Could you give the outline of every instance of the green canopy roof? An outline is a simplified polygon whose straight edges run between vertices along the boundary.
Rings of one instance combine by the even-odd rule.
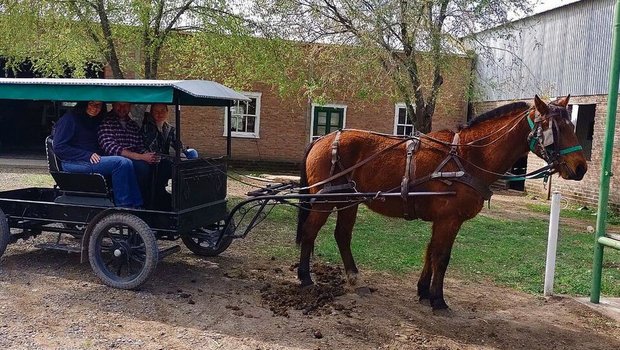
[[[30,78],[0,78],[0,99],[35,100],[70,101],[94,101],[143,103],[147,104],[158,103],[205,106],[229,106],[233,101],[244,100],[250,100],[245,96],[216,82],[199,80],[141,80],[119,79],[52,79]]]

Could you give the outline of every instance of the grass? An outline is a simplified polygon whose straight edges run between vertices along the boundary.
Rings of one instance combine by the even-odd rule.
[[[483,282],[487,281],[532,293],[542,293],[548,226],[547,220],[530,219],[526,220],[502,220],[479,216],[463,225],[454,246],[448,276]],[[361,206],[353,235],[353,250],[358,266],[362,269],[401,274],[420,270],[425,249],[430,237],[430,224],[423,222],[384,218]],[[593,237],[589,234],[575,231],[562,226],[558,243],[555,293],[573,295],[588,295],[590,291],[593,242]],[[255,230],[267,231],[269,235],[288,235],[284,239],[292,242],[295,232],[296,209],[282,206],[275,208],[263,224]],[[620,252],[608,249],[605,256],[602,293],[606,296],[620,296]],[[341,264],[340,256],[333,235],[336,217],[332,215],[320,233],[315,252],[316,258],[334,263]],[[267,254],[296,259],[298,253],[292,244],[281,247],[272,245],[258,247]]]
[[[572,207],[567,208],[562,208],[560,212],[560,217],[565,218],[570,218],[582,220],[590,224],[595,224],[597,215],[596,208],[592,209],[586,209],[582,210]],[[549,215],[550,213],[550,204],[542,204],[530,203],[526,205],[531,211],[542,213]],[[608,210],[607,219],[607,225],[620,225],[620,214],[615,212],[612,210]]]

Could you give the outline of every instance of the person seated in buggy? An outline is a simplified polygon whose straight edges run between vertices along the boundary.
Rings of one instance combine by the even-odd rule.
[[[154,204],[163,207],[170,205],[171,201],[170,195],[166,190],[166,186],[172,175],[172,158],[171,148],[179,147],[183,149],[180,141],[177,146],[177,139],[175,127],[168,123],[168,106],[165,104],[152,104],[150,108],[150,112],[145,114],[141,130],[144,140],[145,149],[149,152],[153,152],[161,156],[161,160],[155,167],[153,197]],[[184,150],[182,155],[185,155],[188,159],[197,158],[197,152],[192,149]]]
[[[99,127],[98,136],[99,145],[106,155],[115,156],[121,156],[126,158],[132,162],[146,208],[150,206],[149,199],[151,174],[150,165],[155,164],[159,161],[159,157],[153,152],[148,152],[145,148],[140,128],[135,121],[130,118],[129,113],[131,109],[131,104],[126,102],[115,102],[112,109],[102,121]]]
[[[53,135],[53,148],[54,152],[61,162],[62,169],[67,172],[78,173],[98,173],[112,178],[114,205],[121,207],[139,207],[144,204],[132,163],[129,159],[119,156],[104,156],[99,146],[97,134],[102,119],[101,116],[104,111],[103,103],[99,101],[78,102],[75,107],[58,120],[54,128]]]

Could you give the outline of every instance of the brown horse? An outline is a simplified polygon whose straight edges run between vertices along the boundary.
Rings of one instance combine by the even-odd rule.
[[[326,185],[324,180],[337,177],[326,184],[341,192],[405,192],[409,191],[454,192],[454,194],[405,198],[393,197],[365,202],[370,209],[385,216],[432,221],[432,235],[425,254],[425,262],[417,286],[420,300],[428,299],[433,309],[444,309],[448,307],[443,297],[443,284],[454,241],[463,222],[477,216],[491,193],[487,188],[531,150],[549,163],[549,172],[558,173],[563,179],[581,180],[587,170],[587,164],[566,109],[569,97],[546,104],[536,96],[534,107],[522,102],[505,105],[475,118],[457,132],[445,130],[418,136],[419,148],[412,148],[401,138],[357,130],[345,130],[327,135],[310,145],[306,153],[301,179],[306,193],[317,193]],[[313,284],[310,274],[310,258],[318,232],[325,223],[331,211],[337,209],[337,221],[334,235],[342,258],[349,283],[355,284],[358,271],[352,255],[350,246],[358,205],[349,203],[321,203],[308,201],[302,202],[298,217],[297,242],[301,247],[298,275],[303,287]],[[413,149],[412,155],[408,166],[406,152]]]

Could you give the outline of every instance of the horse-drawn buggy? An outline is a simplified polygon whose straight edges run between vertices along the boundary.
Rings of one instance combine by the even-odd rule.
[[[227,157],[188,159],[182,158],[181,147],[176,147],[172,162],[172,183],[170,203],[154,203],[144,208],[128,208],[115,206],[111,180],[99,174],[70,173],[64,170],[54,151],[53,140],[49,137],[45,143],[50,173],[55,182],[54,188],[25,188],[0,192],[0,256],[8,244],[47,232],[58,233],[58,240],[54,243],[43,244],[42,248],[74,251],[81,254],[82,261],[88,260],[97,276],[107,285],[127,289],[134,288],[145,282],[155,269],[158,261],[181,248],[177,246],[162,250],[158,249],[157,240],[181,240],[189,249],[200,255],[213,256],[225,250],[231,244],[233,227],[224,233],[225,222],[228,218],[226,172]],[[207,106],[230,108],[235,101],[248,100],[245,96],[214,82],[204,81],[159,81],[80,79],[0,79],[0,99],[63,101],[121,101],[142,104],[161,103],[173,105],[178,141],[181,137],[180,121],[182,105]],[[76,246],[61,243],[62,234],[76,237],[80,243]]]
[[[163,209],[156,204],[140,209],[115,206],[108,181],[100,174],[70,174],[59,167],[52,147],[47,148],[51,174],[57,184],[52,188],[29,188],[0,192],[0,256],[10,243],[46,232],[58,233],[58,241],[44,247],[75,251],[81,254],[82,261],[89,261],[96,275],[107,285],[118,288],[131,289],[142,285],[154,271],[159,260],[180,249],[179,245],[159,250],[157,240],[181,240],[187,248],[198,255],[213,256],[224,251],[234,238],[243,237],[264,218],[268,206],[279,203],[291,204],[299,208],[297,238],[301,248],[298,276],[303,286],[312,284],[309,261],[317,234],[331,212],[337,212],[335,235],[349,281],[355,282],[357,271],[350,248],[352,232],[359,204],[366,204],[371,210],[387,216],[432,221],[432,237],[427,249],[424,267],[418,282],[418,293],[421,299],[429,299],[433,308],[447,308],[443,296],[443,281],[454,240],[462,223],[476,215],[491,194],[489,186],[499,178],[520,158],[531,151],[549,164],[523,177],[528,178],[558,173],[565,179],[581,180],[588,168],[567,112],[568,97],[546,104],[537,97],[533,106],[522,102],[506,105],[477,117],[457,131],[444,131],[401,137],[357,130],[341,130],[318,139],[309,146],[304,158],[300,184],[275,184],[249,192],[249,197],[231,208],[227,207],[227,162],[231,154],[231,132],[227,132],[227,154],[216,158],[183,159],[178,146],[172,159],[171,203]],[[181,105],[226,107],[229,126],[234,101],[247,100],[243,95],[216,83],[205,81],[86,80],[66,79],[0,79],[0,99],[22,99],[62,101],[123,101],[137,103],[161,103],[173,105],[178,140],[182,140]],[[80,243],[77,247],[60,244],[60,236],[64,233],[78,238]]]

